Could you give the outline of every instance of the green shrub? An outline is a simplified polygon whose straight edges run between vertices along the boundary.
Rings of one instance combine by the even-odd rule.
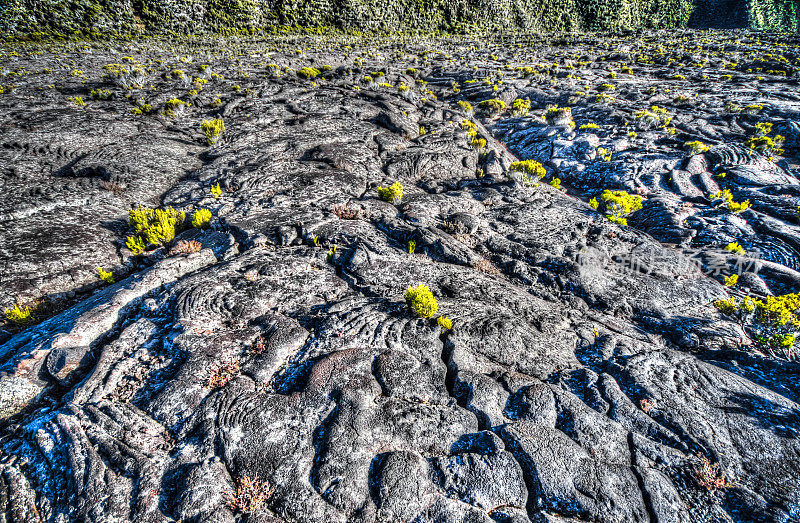
[[[399,182],[394,182],[391,186],[387,187],[381,187],[379,186],[377,190],[379,198],[385,201],[396,204],[402,200],[403,194],[403,185]]]
[[[735,254],[745,254],[745,249],[737,242],[729,242],[724,248],[724,250]]]
[[[620,190],[618,191],[604,190],[601,195],[601,199],[604,203],[606,215],[609,220],[620,225],[627,225],[627,219],[624,217],[633,212],[642,208],[642,197],[637,195],[631,195],[625,191]]]
[[[474,110],[472,106],[469,102],[465,101],[458,101],[457,104],[466,114],[471,114],[475,111]]]
[[[546,170],[541,163],[533,160],[525,160],[521,161],[516,161],[511,164],[509,168],[510,172],[516,172],[521,174],[520,178],[518,179],[523,185],[531,187],[538,186],[537,179],[542,180],[546,175]]]
[[[94,89],[90,92],[90,96],[94,99],[99,100],[108,100],[112,95],[111,91],[106,89]]]
[[[203,120],[201,124],[201,130],[204,132],[208,145],[212,145],[216,143],[221,135],[225,130],[225,125],[222,118],[217,118],[215,119]]]
[[[296,76],[307,79],[314,79],[322,73],[317,68],[309,67],[303,67],[296,72]]]
[[[147,246],[143,239],[137,235],[128,236],[125,243],[127,248],[132,251],[133,255],[137,255],[141,253],[145,250]]]
[[[552,125],[561,120],[567,118],[572,119],[572,112],[571,108],[567,107],[561,107],[555,106],[547,109],[545,114],[545,118],[548,123]]]
[[[507,108],[507,106],[505,102],[499,99],[488,99],[478,103],[478,108],[487,113],[494,114],[499,114],[505,112]]]
[[[447,316],[439,316],[437,319],[437,324],[441,327],[446,330],[452,330],[452,326],[453,324],[451,319],[446,317]]]
[[[515,99],[512,103],[512,115],[517,117],[526,116],[530,110],[531,102],[529,99]]]
[[[420,285],[415,287],[409,287],[406,291],[404,297],[409,307],[414,313],[423,318],[431,318],[438,310],[438,303],[428,287],[424,285]]]
[[[212,195],[213,198],[218,199],[222,194],[222,190],[219,183],[215,183],[217,184],[211,186],[210,191]]]
[[[210,210],[202,208],[194,212],[192,219],[192,227],[196,228],[200,228],[204,229],[209,227],[212,214]]]
[[[165,107],[164,112],[166,116],[172,117],[176,116],[176,111],[178,111],[186,105],[188,104],[182,100],[175,98],[165,101]]]
[[[717,200],[721,200],[724,206],[728,207],[733,213],[739,213],[749,208],[750,206],[750,201],[746,200],[740,203],[733,201],[733,197],[729,189],[724,189],[710,195],[710,199],[713,201]]]
[[[668,115],[667,110],[656,105],[652,105],[649,110],[642,110],[634,112],[634,117],[636,118],[642,128],[647,129],[655,127],[664,128],[668,126],[672,121],[672,117]]]
[[[126,245],[135,254],[142,252],[148,245],[164,245],[173,240],[185,223],[185,213],[174,209],[170,207],[166,209],[152,209],[141,206],[129,211],[129,224],[134,229],[135,235],[127,238]]]
[[[97,267],[97,270],[100,277],[104,282],[111,284],[115,283],[114,276],[113,278],[113,273],[110,271],[106,271],[101,267]]]
[[[709,151],[710,149],[706,144],[701,141],[689,141],[684,143],[684,145],[687,149],[691,151],[692,154],[700,154]]]
[[[15,304],[13,307],[9,308],[4,311],[6,319],[10,322],[17,325],[23,325],[30,322],[32,319],[32,312],[29,306],[20,307],[20,304]]]
[[[757,299],[747,296],[739,300],[733,297],[726,300],[717,300],[713,305],[722,313],[733,318],[743,325],[748,333],[755,342],[757,347],[773,355],[792,360],[796,360],[798,355],[795,345],[797,334],[800,329],[800,294],[789,294],[778,296],[768,296],[762,299]]]
[[[724,285],[730,287],[731,287],[735,286],[738,282],[739,275],[737,274],[732,274],[731,276],[727,277],[724,278]]]

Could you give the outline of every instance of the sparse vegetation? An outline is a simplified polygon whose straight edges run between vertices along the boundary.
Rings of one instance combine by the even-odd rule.
[[[262,481],[246,475],[237,478],[235,492],[225,492],[225,504],[233,511],[244,514],[253,514],[262,510],[273,493],[273,490],[266,481]]]
[[[239,359],[226,359],[214,365],[213,365],[205,385],[205,388],[212,389],[220,388],[225,386],[234,378],[239,375],[241,368],[241,364]]]

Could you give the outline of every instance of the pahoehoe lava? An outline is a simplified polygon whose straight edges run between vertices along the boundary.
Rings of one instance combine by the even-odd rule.
[[[215,36],[97,41],[19,42],[0,44],[0,305],[7,313],[0,335],[0,521],[369,522],[798,521],[800,517],[800,373],[794,334],[800,325],[800,95],[800,38],[792,32],[653,30],[612,35],[519,33],[488,36],[329,35]],[[403,296],[415,286],[428,286],[439,310],[417,315]]]

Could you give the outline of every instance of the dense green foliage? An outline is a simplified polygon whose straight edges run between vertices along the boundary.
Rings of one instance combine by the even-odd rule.
[[[78,34],[86,36],[119,35],[146,33],[251,33],[265,29],[290,26],[323,27],[377,31],[415,30],[459,32],[479,30],[501,30],[518,29],[549,32],[684,27],[699,0],[499,0],[491,3],[475,0],[324,0],[311,2],[307,0],[8,0],[0,5],[0,32],[10,35],[53,36],[69,37]],[[751,27],[797,30],[799,4],[794,0],[740,0]]]

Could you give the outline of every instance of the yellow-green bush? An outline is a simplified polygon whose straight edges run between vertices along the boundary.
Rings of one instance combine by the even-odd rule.
[[[129,211],[129,223],[135,234],[126,240],[126,246],[137,255],[150,245],[160,246],[172,241],[176,235],[183,228],[186,217],[184,211],[178,211],[170,207],[166,209],[154,209],[141,206]]]
[[[606,217],[611,221],[623,225],[627,225],[627,219],[624,217],[633,212],[642,208],[642,197],[637,195],[632,195],[623,190],[613,191],[606,189],[601,195],[601,199],[604,203]]]
[[[396,204],[401,201],[404,193],[403,190],[403,185],[399,182],[394,182],[391,186],[387,187],[381,187],[379,186],[377,190],[379,198],[385,201]]]
[[[314,79],[321,74],[321,71],[315,68],[311,67],[303,67],[296,72],[296,76],[306,79]]]
[[[208,228],[210,225],[210,221],[212,217],[212,214],[210,210],[202,208],[194,212],[192,219],[192,227],[197,228]]]
[[[478,108],[485,112],[492,114],[498,114],[502,113],[506,111],[507,106],[505,102],[499,99],[488,99],[478,103]]]
[[[225,130],[225,125],[222,118],[217,118],[215,119],[203,120],[201,124],[201,130],[204,132],[208,145],[212,145],[216,143],[221,135]]]
[[[10,322],[17,325],[23,325],[32,321],[32,312],[29,306],[21,306],[16,303],[13,307],[9,308],[4,311],[6,319]]]
[[[423,318],[431,318],[438,310],[438,303],[427,285],[419,285],[415,287],[409,287],[406,291],[404,297],[409,307],[414,313]]]
[[[713,305],[722,313],[740,322],[759,348],[774,355],[794,360],[798,355],[795,345],[797,334],[800,330],[800,294],[788,294],[779,296],[768,296],[762,299],[754,298],[747,296],[739,300],[733,297],[726,300],[717,300]]]
[[[106,271],[101,267],[97,267],[97,270],[100,277],[104,282],[111,284],[115,283],[114,276],[113,278],[113,273],[110,271]]]

